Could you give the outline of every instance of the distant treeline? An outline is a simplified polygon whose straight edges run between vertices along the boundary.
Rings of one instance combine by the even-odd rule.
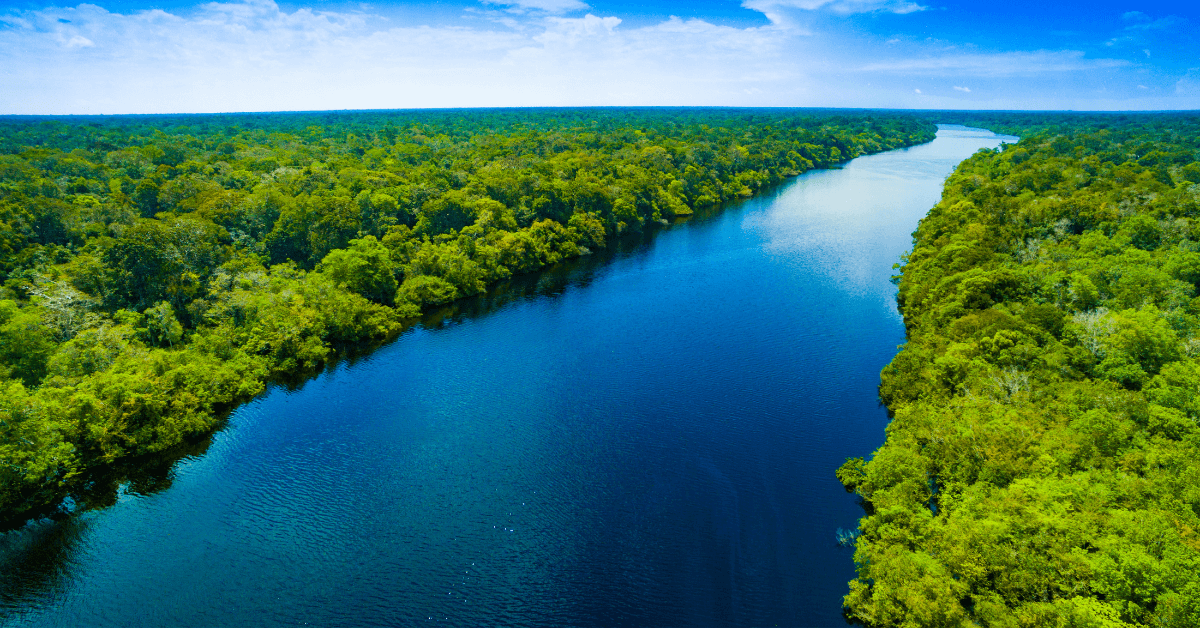
[[[1200,186],[1200,117],[1193,114],[940,114],[937,120],[978,125],[1024,136],[1019,144],[977,154],[962,163],[947,181],[942,199],[921,222],[899,276],[899,303],[907,326],[907,343],[882,374],[881,397],[894,415],[884,444],[869,461],[851,459],[837,473],[842,482],[863,498],[867,510],[856,544],[857,575],[845,600],[848,617],[871,626],[1103,627],[1143,626],[1200,627]]]
[[[930,141],[935,126],[912,116],[867,112],[839,113],[793,110],[552,109],[514,110],[38,118],[0,118],[0,527],[55,512],[68,503],[87,509],[113,500],[118,472],[212,431],[221,412],[259,393],[272,379],[313,372],[340,352],[389,340],[424,308],[481,292],[492,282],[586,253],[621,235],[691,214],[693,209],[747,196],[791,176],[869,153]]]

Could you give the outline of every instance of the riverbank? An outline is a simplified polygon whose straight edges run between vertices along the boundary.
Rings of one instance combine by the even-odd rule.
[[[599,626],[630,625],[834,626],[842,622],[842,598],[854,568],[850,552],[836,544],[833,531],[854,526],[862,510],[830,473],[848,456],[865,456],[882,442],[888,418],[877,402],[878,374],[905,334],[888,275],[892,262],[910,245],[913,226],[939,197],[945,178],[962,159],[1003,139],[980,131],[942,129],[933,142],[853,160],[839,170],[814,170],[720,211],[700,211],[680,227],[610,241],[604,250],[500,283],[484,294],[454,302],[386,346],[289,389],[276,387],[236,410],[202,455],[186,458],[156,479],[123,485],[117,505],[0,537],[0,559],[10,588],[0,592],[0,623],[32,627],[134,622],[150,613],[161,624],[335,625],[366,617],[397,626],[430,620],[463,625]]]
[[[1196,297],[1200,251],[1195,225],[1200,174],[1196,161],[1200,121],[1183,114],[1053,116],[1035,121],[1041,128],[1003,151],[981,153],[962,163],[947,181],[943,198],[921,222],[898,280],[908,342],[882,374],[880,396],[894,415],[885,443],[869,460],[851,459],[837,476],[868,505],[854,553],[859,572],[845,601],[848,616],[869,626],[932,625],[1003,625],[1190,626],[1200,622],[1199,461],[1197,336],[1200,331],[1200,301]],[[1007,119],[1007,130],[1020,131],[1021,122]]]
[[[396,336],[420,311],[478,293],[498,280],[558,263],[657,221],[753,193],[790,176],[873,152],[929,141],[932,125],[897,114],[807,115],[787,111],[598,109],[518,111],[85,118],[2,121],[4,240],[0,338],[7,378],[0,392],[5,434],[0,451],[0,520],[12,527],[32,517],[111,504],[122,466],[170,458],[175,448],[214,430],[222,413],[263,391],[267,383],[314,372],[347,348],[376,345]]]

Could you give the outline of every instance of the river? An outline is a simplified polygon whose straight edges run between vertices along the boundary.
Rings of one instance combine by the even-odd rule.
[[[237,410],[200,455],[183,459],[161,477],[125,486],[115,506],[56,523],[43,522],[0,536],[0,624],[15,626],[406,626],[442,623],[463,626],[845,626],[839,605],[854,571],[852,551],[835,542],[837,528],[853,529],[863,511],[833,476],[846,456],[866,456],[882,443],[888,417],[877,401],[878,374],[905,337],[889,277],[919,220],[939,198],[943,181],[959,161],[1004,139],[985,131],[943,126],[930,144],[854,160],[841,169],[806,173],[768,193],[531,277],[520,278],[440,313],[363,359],[338,365],[295,389],[275,388]]]

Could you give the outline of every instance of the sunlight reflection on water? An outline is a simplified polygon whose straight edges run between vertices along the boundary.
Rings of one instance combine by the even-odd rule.
[[[502,286],[487,296],[455,306],[445,323],[430,322],[357,363],[340,365],[292,392],[277,388],[237,411],[204,454],[178,463],[169,489],[128,497],[105,511],[0,537],[0,607],[6,626],[408,625],[438,620],[459,625],[586,626],[640,625],[842,625],[839,602],[854,571],[849,551],[837,545],[835,531],[853,528],[862,511],[832,475],[845,457],[867,454],[882,441],[886,416],[875,400],[878,374],[904,336],[888,274],[955,162],[1000,141],[991,134],[944,128],[930,145],[855,160],[841,170],[809,173],[767,195],[635,243]]]

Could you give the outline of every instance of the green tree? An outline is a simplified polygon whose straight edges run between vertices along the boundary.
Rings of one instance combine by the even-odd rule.
[[[172,347],[180,342],[183,336],[183,328],[176,317],[174,311],[169,302],[161,301],[152,307],[146,309],[143,313],[143,321],[145,325],[145,336],[150,345]]]
[[[392,304],[398,286],[395,275],[395,268],[389,250],[373,236],[368,235],[363,238],[350,241],[348,248],[331,251],[320,263],[318,270],[325,274],[339,286],[365,297],[377,303]]]
[[[36,386],[46,374],[46,363],[56,347],[52,334],[43,324],[41,316],[30,307],[20,308],[17,303],[11,300],[0,300],[0,377],[20,379],[27,387]]]

